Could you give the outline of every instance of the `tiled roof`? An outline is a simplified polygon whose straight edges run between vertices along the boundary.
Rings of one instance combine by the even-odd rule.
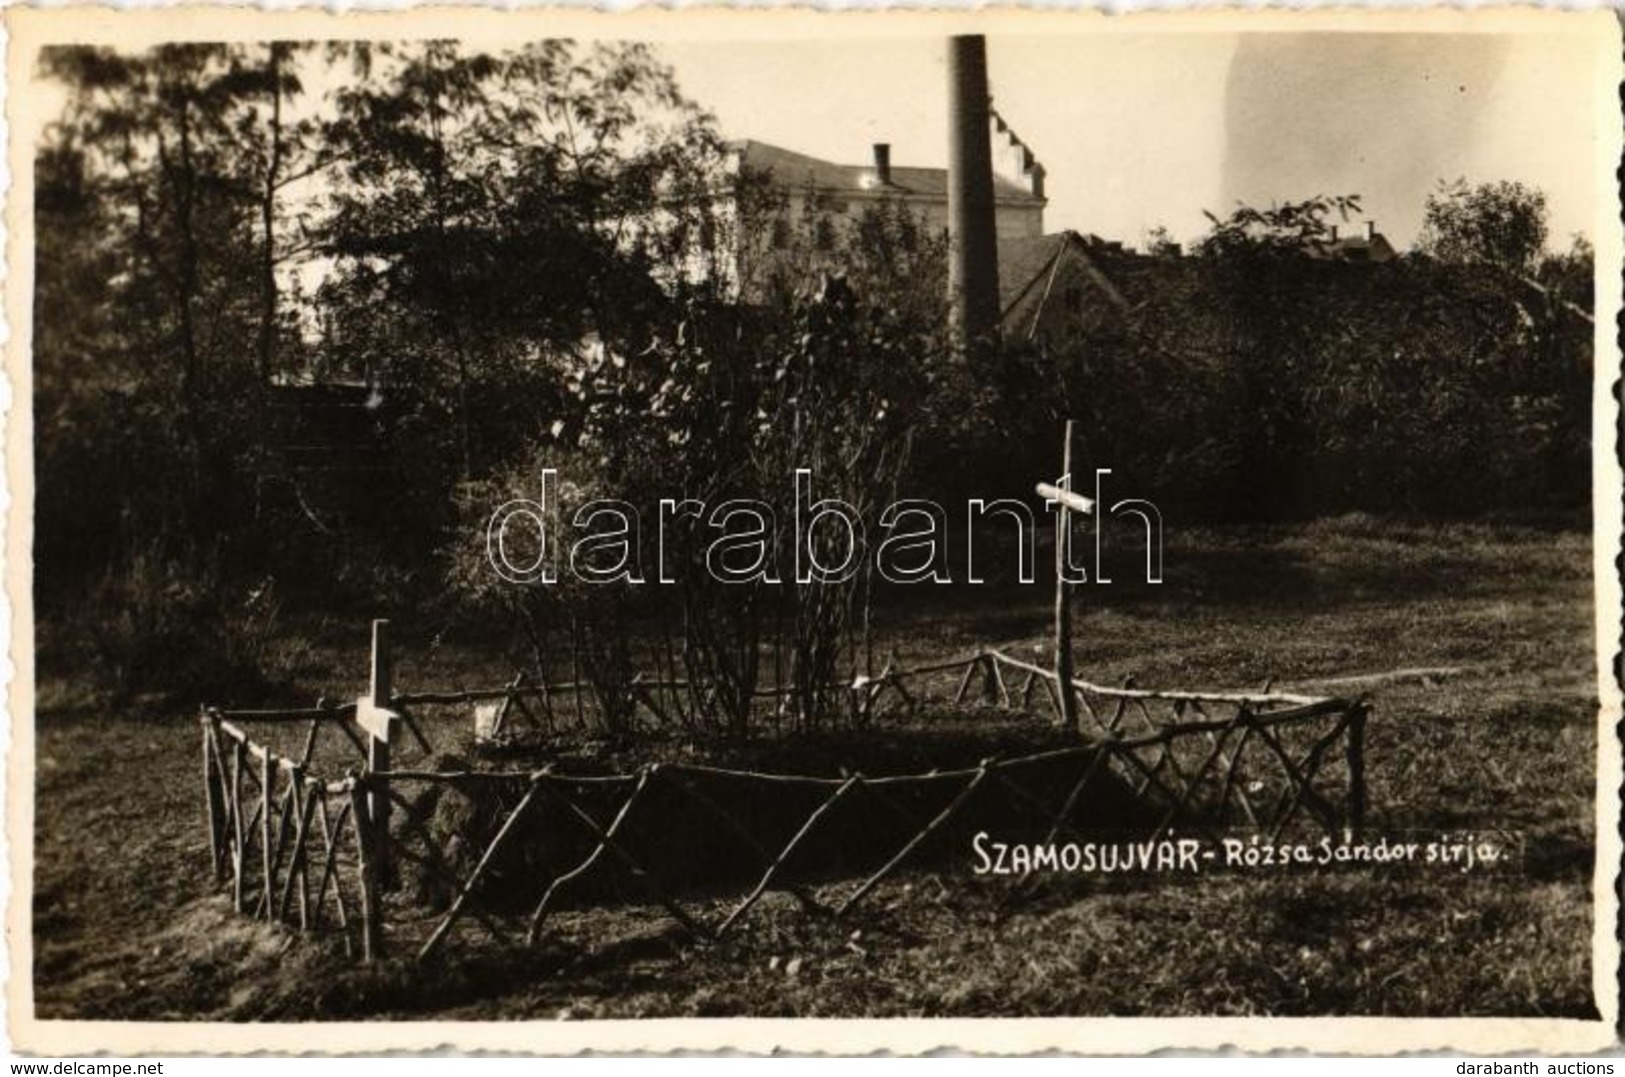
[[[874,184],[874,168],[870,165],[846,165],[830,162],[755,140],[744,140],[729,144],[740,156],[742,167],[758,172],[769,172],[780,185],[793,188],[808,186],[831,193],[876,193],[881,190]],[[890,168],[891,184],[887,189],[899,196],[947,200],[947,170],[936,168],[894,166]],[[1002,204],[1019,203],[1042,205],[1045,201],[1006,179],[994,175],[995,200]]]
[[[997,248],[1001,312],[1007,313],[1029,292],[1043,289],[1052,264],[1070,244],[1075,245],[1075,253],[1084,266],[1088,275],[1115,306],[1122,310],[1127,304],[1110,279],[1102,272],[1088,252],[1092,247],[1097,250],[1113,246],[1092,235],[1086,237],[1072,230],[1038,236],[1000,239]]]
[[[1006,311],[1035,283],[1068,241],[1066,232],[1052,234],[999,240],[997,248],[1001,311]]]
[[[1342,236],[1336,239],[1317,242],[1308,248],[1309,257],[1338,260],[1373,260],[1382,261],[1394,258],[1397,253],[1389,241],[1380,232],[1372,236]]]

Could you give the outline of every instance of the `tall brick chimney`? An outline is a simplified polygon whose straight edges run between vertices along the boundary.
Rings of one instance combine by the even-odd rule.
[[[986,354],[996,334],[998,317],[998,276],[985,37],[978,35],[960,35],[949,39],[949,146],[948,209],[951,251],[949,284],[954,328],[973,359]]]

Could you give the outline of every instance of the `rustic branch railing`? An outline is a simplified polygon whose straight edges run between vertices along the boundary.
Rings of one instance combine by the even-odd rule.
[[[535,869],[522,938],[533,945],[562,899],[611,862],[696,939],[725,937],[771,889],[785,890],[813,915],[848,916],[882,883],[986,799],[1019,811],[1053,842],[1062,830],[1079,833],[1076,815],[1105,793],[1126,788],[1148,812],[1136,834],[1158,840],[1175,831],[1217,836],[1225,826],[1247,826],[1275,837],[1304,824],[1331,834],[1357,832],[1364,823],[1364,703],[1279,692],[1188,692],[1105,686],[1073,678],[1079,742],[922,774],[816,776],[691,763],[648,764],[631,773],[571,776],[545,768],[474,769],[368,765],[371,727],[358,719],[358,702],[286,710],[204,711],[201,716],[205,802],[212,869],[239,912],[309,932],[337,932],[347,951],[369,961],[425,923],[428,933],[414,944],[419,960],[434,956],[470,918],[505,946],[514,938],[481,898],[494,873]],[[961,704],[973,694],[996,706],[1027,711],[1040,685],[1058,719],[1063,707],[1055,672],[994,649],[956,660],[898,668],[844,686],[870,711],[887,692],[911,708],[937,687]],[[663,880],[648,851],[687,808],[720,825],[729,845],[751,863],[740,900],[710,915],[682,903],[683,886]],[[902,823],[854,884],[830,882],[816,898],[805,880],[809,848],[833,826],[833,817],[877,806]],[[519,677],[500,689],[395,695],[359,703],[400,719],[427,758],[430,744],[413,710],[557,696],[575,685],[528,685]],[[490,809],[474,835],[477,855],[452,856],[413,807],[435,788]],[[742,789],[751,796],[799,796],[806,809],[779,835],[764,834],[740,808]],[[324,780],[311,771],[320,731],[334,725],[358,751],[343,778]],[[253,723],[310,725],[299,748],[282,754],[245,731]],[[437,907],[410,906],[402,883],[405,866],[450,899]],[[571,834],[551,839],[570,863],[537,867],[519,854],[539,835]],[[639,681],[641,688],[657,693],[663,682]],[[663,810],[640,810],[662,797]]]

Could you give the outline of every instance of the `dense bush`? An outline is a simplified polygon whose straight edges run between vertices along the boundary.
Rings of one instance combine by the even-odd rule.
[[[694,303],[671,329],[635,356],[597,349],[564,375],[577,403],[544,444],[464,492],[465,516],[450,549],[450,580],[457,594],[514,614],[537,654],[569,654],[592,681],[608,716],[625,715],[631,702],[623,696],[632,667],[627,641],[633,619],[647,621],[646,637],[660,643],[647,660],[693,685],[693,722],[737,734],[750,731],[754,693],[773,679],[762,663],[770,661],[792,693],[784,708],[793,724],[809,727],[841,718],[848,700],[840,686],[868,667],[867,614],[873,583],[869,549],[859,548],[860,568],[851,578],[797,584],[796,471],[811,472],[810,500],[837,499],[850,506],[871,537],[907,466],[914,436],[937,410],[950,361],[940,340],[940,319],[911,318],[901,307],[858,296],[842,279],[829,277],[781,307],[750,309]],[[545,506],[559,543],[567,547],[587,534],[571,526],[577,508],[590,500],[615,499],[644,524],[628,541],[644,581],[669,568],[676,586],[636,586],[624,578],[584,584],[564,568],[555,584],[527,586],[499,580],[487,557],[487,523],[495,507],[517,496],[541,503],[540,479],[543,467],[556,468],[560,477]],[[709,514],[723,505],[747,503],[767,523],[759,572],[737,559],[738,579],[718,579]],[[692,500],[708,518],[659,527],[662,500]],[[840,535],[827,526],[809,531],[813,548],[827,565],[845,556]],[[533,542],[512,557],[523,565],[537,552]]]
[[[83,601],[61,613],[80,642],[79,652],[71,656],[119,701],[155,690],[162,692],[182,683],[199,698],[262,688],[281,671],[287,647],[279,638],[281,603],[271,578],[255,584],[237,584],[222,576],[216,566],[188,563],[179,571],[174,560],[149,551],[139,551],[101,576]]]
[[[1567,259],[1549,259],[1539,280],[1481,262],[1461,264],[1414,256],[1382,264],[1355,264],[1311,257],[1298,236],[1292,243],[1235,242],[1187,259],[1100,255],[1101,267],[1130,300],[1127,316],[1103,304],[1065,343],[1014,350],[1009,357],[1012,402],[1054,400],[1053,415],[1073,414],[1085,432],[1087,465],[1112,467],[1117,478],[1186,517],[1249,519],[1360,510],[1442,515],[1584,506],[1590,490],[1591,323],[1567,292],[1590,277]],[[1036,460],[1055,453],[1047,429],[1030,450]]]

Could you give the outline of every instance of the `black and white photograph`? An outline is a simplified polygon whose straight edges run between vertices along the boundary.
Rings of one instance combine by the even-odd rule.
[[[8,421],[13,1041],[37,1052],[218,1049],[694,1047],[1146,1051],[1161,1047],[1588,1051],[1613,1043],[1618,1016],[1619,554],[1620,24],[1611,12],[997,13],[116,11],[11,10]]]

